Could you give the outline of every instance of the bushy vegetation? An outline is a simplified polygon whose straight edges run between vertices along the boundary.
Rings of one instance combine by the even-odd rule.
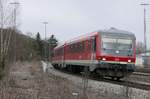
[[[50,35],[52,36],[48,39],[46,40],[41,40],[40,33],[37,33],[35,40],[37,42],[33,45],[36,45],[34,47],[36,52],[39,57],[40,55],[40,59],[45,60],[49,60],[50,61],[53,54],[53,50],[55,46],[56,47],[58,43],[58,42],[54,35]]]
[[[22,34],[21,31],[16,30],[15,32],[13,29],[5,29],[4,31],[3,29],[3,34],[6,34],[2,36],[4,37],[2,38],[6,39],[6,37],[10,34],[8,33],[12,33],[9,46],[8,48],[8,52],[7,53],[3,53],[3,57],[0,58],[4,58],[0,60],[0,76],[2,75],[5,68],[5,63],[7,63],[19,61],[28,61],[37,60],[41,60],[46,58],[47,60],[50,59],[51,59],[52,53],[53,48],[56,46],[57,46],[57,41],[55,37],[54,36],[53,34],[48,40],[45,40],[47,41],[41,39],[40,34],[41,33],[37,33],[36,36],[37,37],[32,37]],[[11,32],[6,32],[9,30]],[[5,49],[4,47],[3,49]],[[2,56],[1,54],[0,56]]]

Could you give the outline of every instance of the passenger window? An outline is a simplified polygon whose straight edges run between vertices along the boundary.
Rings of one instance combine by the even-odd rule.
[[[96,52],[96,39],[95,36],[93,40],[92,38],[92,48],[93,52]]]
[[[88,40],[87,43],[87,50],[90,51],[91,49],[91,40]]]

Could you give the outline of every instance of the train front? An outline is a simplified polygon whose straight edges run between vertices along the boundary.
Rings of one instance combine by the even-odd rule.
[[[110,31],[108,32],[104,32],[100,33],[100,37],[99,56],[98,54],[97,59],[99,60],[99,64],[100,70],[99,68],[98,72],[104,74],[102,75],[106,75],[110,77],[119,79],[128,75],[132,73],[135,69],[135,57],[136,59],[135,50],[135,38],[134,34],[128,32],[116,31]]]

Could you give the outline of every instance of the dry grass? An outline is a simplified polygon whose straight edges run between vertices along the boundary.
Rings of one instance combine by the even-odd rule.
[[[83,95],[82,92],[82,88],[80,88],[76,86],[71,82],[66,79],[54,75],[49,73],[44,73],[42,70],[41,63],[35,61],[30,63],[28,62],[23,62],[25,63],[18,62],[18,63],[11,66],[10,72],[8,76],[0,82],[0,99],[104,99],[91,92],[89,91],[91,90],[87,90],[86,95]],[[73,96],[72,94],[73,92],[77,92],[78,94],[77,96]]]

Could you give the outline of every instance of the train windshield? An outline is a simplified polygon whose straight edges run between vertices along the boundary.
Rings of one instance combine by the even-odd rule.
[[[103,48],[108,49],[112,49],[125,50],[131,50],[132,48],[132,40],[123,39],[119,39],[107,38],[103,38],[102,40],[103,44],[102,42]]]
[[[103,37],[102,40],[102,52],[106,54],[117,55],[115,54],[120,55],[125,56],[123,55],[127,56],[131,56],[133,52],[133,41],[130,39],[125,39],[117,38],[113,38]]]

